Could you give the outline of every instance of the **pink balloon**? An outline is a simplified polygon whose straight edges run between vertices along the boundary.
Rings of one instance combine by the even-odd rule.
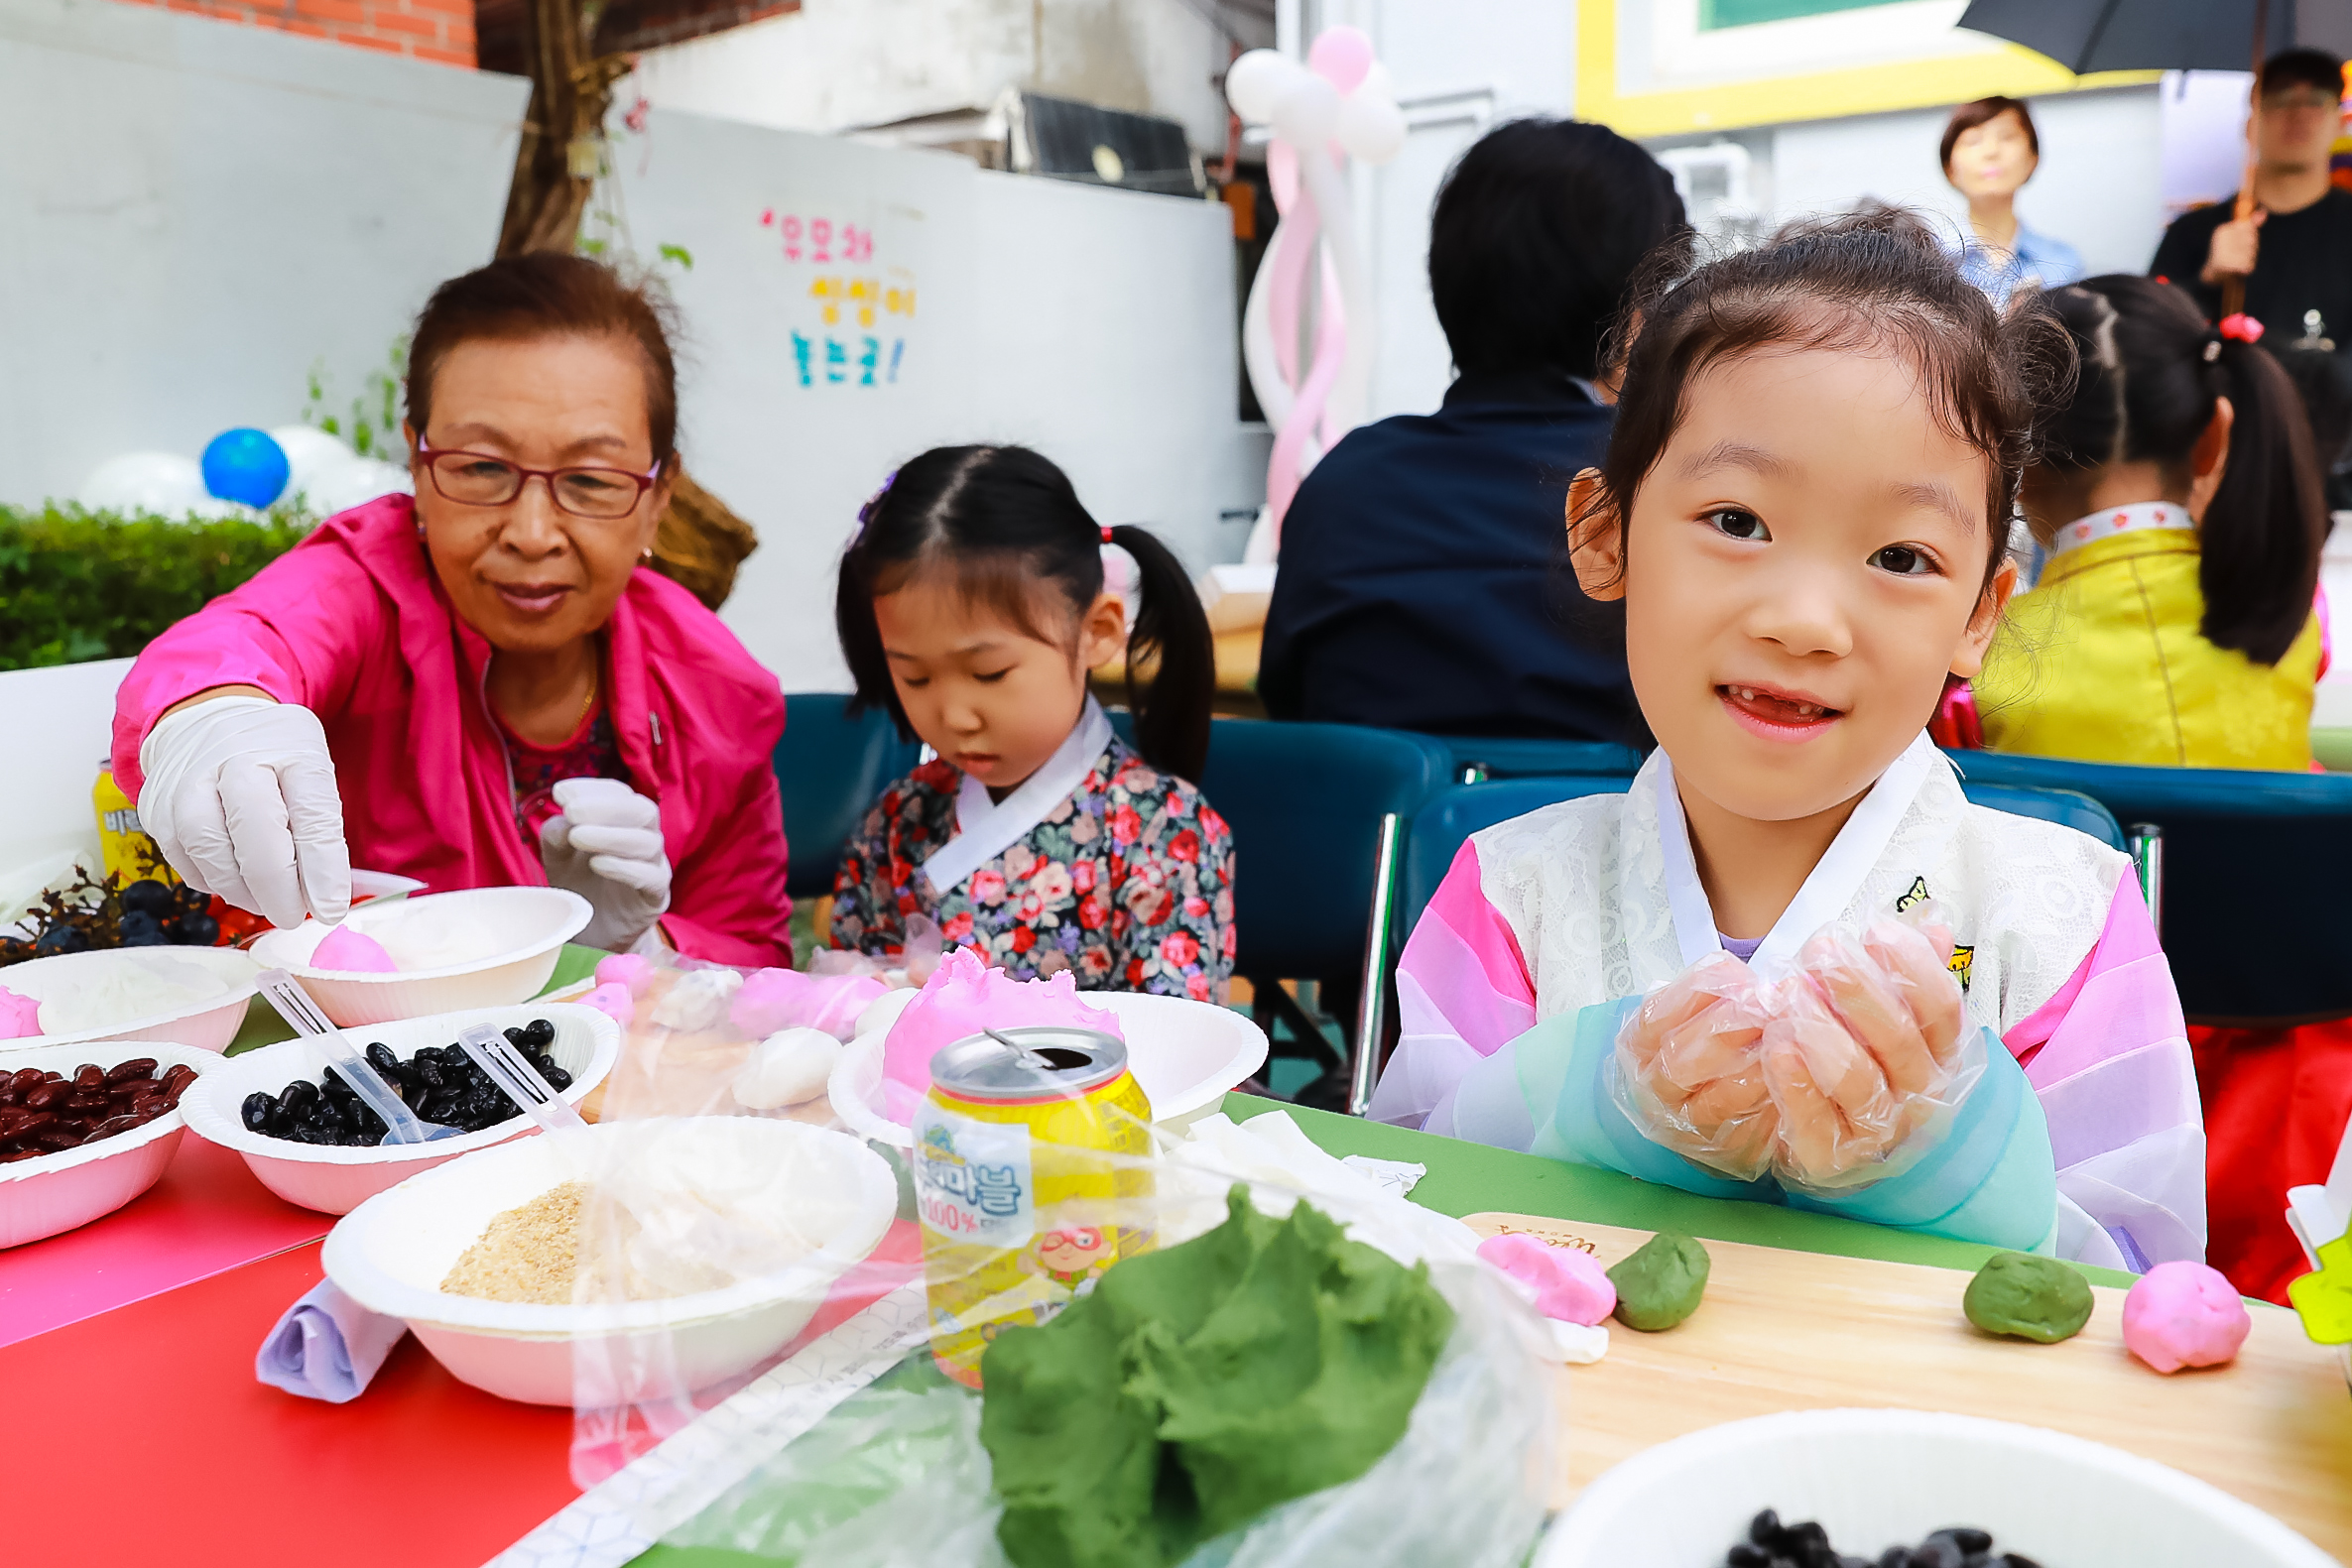
[[[1374,61],[1374,46],[1366,33],[1356,27],[1341,25],[1325,29],[1311,44],[1307,59],[1309,68],[1329,82],[1343,95],[1352,91],[1361,83]]]

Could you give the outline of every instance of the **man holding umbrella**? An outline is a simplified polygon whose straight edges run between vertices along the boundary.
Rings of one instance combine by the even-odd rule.
[[[2149,270],[2190,291],[2211,319],[2225,314],[2224,292],[2233,281],[2243,287],[2243,311],[2260,322],[2272,347],[2322,333],[2352,347],[2352,193],[2330,183],[2330,148],[2338,133],[2344,69],[2341,60],[2316,48],[2290,48],[2268,59],[2257,80],[2251,128],[2254,210],[2238,219],[2232,199],[2190,211],[2170,224]],[[2307,316],[2317,311],[2316,332]]]

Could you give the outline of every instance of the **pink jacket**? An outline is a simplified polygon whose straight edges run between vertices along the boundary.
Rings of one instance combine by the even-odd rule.
[[[491,647],[452,613],[417,538],[411,499],[395,494],[328,519],[313,535],[242,586],[163,633],[143,653],[119,691],[113,734],[113,775],[135,801],[142,784],[138,750],[156,719],[172,705],[208,687],[247,683],[318,714],[336,764],[353,865],[419,878],[436,890],[547,883],[536,843],[527,841],[514,810],[504,744],[482,697]],[[688,591],[649,569],[636,571],[606,627],[610,711],[632,787],[657,800],[675,880],[664,934],[684,955],[748,967],[791,963],[786,842],[771,756],[786,721],[780,684]]]

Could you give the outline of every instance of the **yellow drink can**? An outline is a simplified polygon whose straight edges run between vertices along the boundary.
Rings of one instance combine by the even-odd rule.
[[[147,879],[160,880],[171,886],[181,881],[165,860],[153,838],[142,828],[135,806],[114,781],[109,762],[101,763],[91,796],[99,830],[104,874],[118,878],[120,885]]]
[[[1138,1201],[1151,1197],[1151,1174],[1138,1162],[1150,1152],[1151,1106],[1128,1068],[1126,1045],[1113,1035],[1073,1027],[1026,1026],[966,1038],[940,1049],[931,1062],[932,1088],[916,1113],[913,1164],[921,1223],[932,1355],[945,1375],[977,1388],[985,1346],[1002,1328],[1049,1319],[1113,1263],[1149,1250],[1153,1237]]]

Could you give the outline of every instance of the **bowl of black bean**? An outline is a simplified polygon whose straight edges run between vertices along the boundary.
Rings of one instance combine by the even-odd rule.
[[[301,1037],[228,1058],[191,1089],[182,1104],[187,1125],[199,1138],[238,1151],[265,1186],[290,1202],[326,1213],[343,1215],[374,1194],[453,1157],[536,1131],[536,1126],[466,1055],[455,1039],[461,1029],[485,1022],[500,1028],[545,1081],[574,1105],[602,1081],[618,1058],[621,1031],[603,1012],[575,1005],[533,1003],[359,1026],[344,1032],[421,1120],[459,1129],[458,1135],[419,1145],[385,1144],[383,1123],[341,1079],[316,1041]]]
[[[1724,1423],[1644,1450],[1599,1476],[1550,1526],[1531,1568],[2113,1568],[2121,1563],[2228,1564],[2233,1568],[2329,1568],[2336,1560],[2271,1514],[2201,1480],[2115,1447],[2041,1427],[1933,1411],[1847,1408],[1789,1412]]]

